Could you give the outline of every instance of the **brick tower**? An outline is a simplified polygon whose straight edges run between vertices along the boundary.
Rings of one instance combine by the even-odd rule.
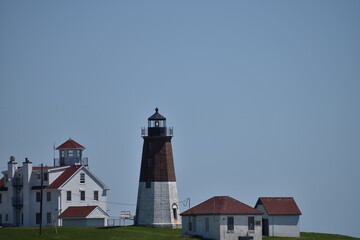
[[[161,115],[156,107],[155,114],[148,118],[148,128],[142,128],[141,134],[144,140],[140,173],[135,224],[136,225],[167,228],[181,228],[181,223],[179,213],[179,205],[173,158],[171,141],[174,129],[166,127],[166,118]]]

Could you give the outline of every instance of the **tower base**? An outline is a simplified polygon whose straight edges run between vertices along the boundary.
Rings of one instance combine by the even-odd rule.
[[[181,221],[179,213],[179,204],[177,192],[176,182],[151,182],[150,186],[145,182],[139,182],[138,200],[137,205],[135,225],[140,226],[145,226],[157,228],[181,228]]]

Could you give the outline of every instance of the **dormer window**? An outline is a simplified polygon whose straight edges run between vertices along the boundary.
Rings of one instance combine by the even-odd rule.
[[[60,152],[60,157],[63,158],[65,157],[65,152],[66,151],[62,150]]]

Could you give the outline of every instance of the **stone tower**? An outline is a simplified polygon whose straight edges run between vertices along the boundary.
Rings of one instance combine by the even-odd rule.
[[[172,149],[171,141],[173,134],[173,128],[166,128],[166,118],[161,115],[156,107],[155,114],[148,118],[148,128],[142,128],[141,134],[144,140],[141,164],[137,203],[135,225],[139,225],[155,227],[170,228],[181,228],[181,223],[179,213],[179,205]]]

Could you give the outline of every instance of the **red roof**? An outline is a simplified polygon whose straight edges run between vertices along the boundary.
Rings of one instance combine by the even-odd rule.
[[[211,198],[204,202],[182,213],[181,215],[197,215],[218,214],[262,214],[262,212],[243,203],[235,199],[228,196],[218,196]]]
[[[301,215],[301,212],[298,207],[295,201],[292,197],[260,197],[257,202],[255,208],[260,204],[264,205],[265,210],[268,215]]]
[[[5,187],[4,177],[0,179],[0,191],[7,191],[7,187]]]
[[[59,166],[43,166],[43,170],[47,170],[51,169],[60,168]],[[31,168],[34,170],[41,170],[41,167],[35,166]],[[20,166],[19,168],[21,168]]]
[[[58,218],[83,218],[88,216],[97,206],[70,206],[63,212],[62,212]]]
[[[70,139],[65,142],[56,148],[56,150],[63,149],[84,149],[86,148],[75,141],[70,138]]]
[[[45,188],[48,189],[57,189],[67,180],[80,168],[83,166],[81,165],[73,165],[68,168],[57,178],[47,187]]]

